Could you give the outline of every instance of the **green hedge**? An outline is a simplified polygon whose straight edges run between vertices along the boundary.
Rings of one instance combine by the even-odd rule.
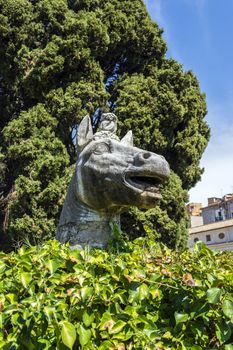
[[[150,242],[144,237],[124,245],[124,251],[119,252],[112,247],[106,251],[94,250],[73,251],[55,241],[50,241],[42,247],[21,247],[17,253],[6,254],[0,253],[0,269],[1,273],[0,288],[0,322],[2,329],[0,336],[0,349],[42,349],[97,349],[101,350],[148,349],[188,349],[192,350],[207,349],[233,350],[233,270],[233,252],[212,252],[202,243],[197,244],[193,252],[187,250],[182,253],[173,252],[164,246]]]

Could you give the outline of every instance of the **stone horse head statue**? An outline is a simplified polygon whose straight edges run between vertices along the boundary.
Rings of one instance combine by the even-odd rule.
[[[159,191],[159,185],[169,178],[170,169],[168,164],[164,157],[156,154],[133,146],[133,138],[131,130],[120,140],[115,134],[117,119],[115,115],[111,113],[107,113],[102,115],[102,121],[100,125],[100,131],[94,134],[92,128],[89,116],[84,117],[78,128],[77,139],[77,146],[78,154],[75,171],[69,186],[64,205],[61,214],[57,235],[57,239],[62,243],[69,242],[72,248],[80,248],[87,244],[91,246],[101,247],[105,247],[111,234],[110,222],[114,222],[119,223],[119,214],[131,206],[135,206],[139,208],[150,208],[154,207],[161,195]]]

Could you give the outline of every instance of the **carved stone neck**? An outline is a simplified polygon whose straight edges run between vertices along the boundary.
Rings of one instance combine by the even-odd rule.
[[[111,230],[110,223],[120,223],[120,215],[114,216],[97,212],[79,201],[76,196],[75,187],[77,184],[76,176],[74,175],[71,181],[64,206],[61,215],[57,235],[57,239],[62,243],[69,242],[72,249],[84,247],[86,245],[103,248],[106,246],[111,235]]]

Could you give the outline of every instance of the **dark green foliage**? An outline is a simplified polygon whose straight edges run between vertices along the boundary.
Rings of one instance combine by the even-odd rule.
[[[187,191],[182,189],[181,182],[178,176],[172,173],[168,183],[161,190],[162,198],[158,206],[153,209],[145,211],[138,210],[137,208],[132,208],[129,213],[122,214],[122,225],[124,229],[129,235],[132,238],[143,236],[148,236],[166,244],[172,248],[180,249],[186,246],[186,244],[188,237],[187,227],[188,215],[185,204],[187,201]]]
[[[1,152],[1,148],[0,151],[0,194],[3,189],[4,182],[5,176],[6,166],[4,162],[5,158],[3,153]]]
[[[7,236],[4,233],[4,232],[3,228],[6,215],[5,211],[4,213],[4,208],[6,204],[6,200],[4,197],[4,191],[6,188],[6,178],[5,180],[6,173],[6,169],[5,156],[1,151],[1,147],[0,149],[0,224],[1,222],[0,231],[0,245],[3,249],[4,246],[5,250],[7,247],[4,242],[5,242],[9,241]]]
[[[172,168],[181,179],[184,188],[189,189],[199,180],[202,172],[198,165],[202,154],[207,144],[209,134],[209,130],[203,119],[206,113],[206,108],[204,96],[200,94],[198,82],[191,72],[183,72],[181,66],[174,61],[164,59],[162,64],[159,68],[155,65],[149,65],[143,74],[124,74],[116,83],[113,91],[113,95],[116,100],[116,113],[120,117],[122,134],[128,129],[133,128],[135,144],[144,148],[149,148],[152,152],[157,152],[165,156]]]
[[[232,266],[233,262],[233,252],[212,252],[200,241],[195,247],[193,253],[188,250],[178,253],[147,239],[138,238],[135,242],[124,243],[124,252],[114,251],[92,250],[71,250],[55,241],[51,241],[40,247],[21,248],[17,253],[5,254],[0,252],[0,308],[1,316],[0,349],[5,350],[45,349],[122,350],[130,349],[141,350],[169,349],[174,350],[190,350],[213,349],[232,350],[233,336],[233,300],[232,296],[233,282]]]
[[[186,221],[184,213],[185,194],[182,190],[191,188],[200,178],[202,171],[199,167],[200,158],[207,143],[209,131],[203,119],[206,113],[205,99],[199,90],[198,82],[191,72],[184,72],[179,63],[165,58],[166,46],[159,28],[150,18],[142,0],[34,0],[0,0],[0,139],[1,143],[0,164],[0,192],[4,198],[1,202],[1,229],[14,240],[20,240],[25,236],[34,241],[54,235],[66,187],[72,171],[69,167],[75,162],[74,129],[85,114],[90,114],[94,121],[94,114],[98,107],[116,112],[120,120],[120,132],[122,136],[128,128],[132,128],[135,136],[135,144],[143,148],[163,154],[169,161],[174,172],[178,177],[174,184],[167,187],[161,208],[157,207],[147,213],[138,213],[136,226],[146,226],[155,228],[162,240],[172,246],[184,246]],[[175,203],[175,197],[178,193],[180,200]],[[135,236],[137,231],[128,230]]]
[[[66,188],[65,175],[67,167],[69,163],[69,157],[65,147],[61,141],[55,135],[54,130],[57,124],[57,120],[49,115],[42,105],[38,104],[27,112],[22,112],[18,118],[12,120],[4,129],[5,142],[9,145],[7,149],[7,156],[14,164],[16,179],[14,185],[14,190],[17,194],[15,200],[10,202],[9,207],[11,218],[9,225],[9,233],[25,239],[25,235],[35,243],[43,237],[47,238],[55,234],[56,222],[61,204],[61,198],[65,196]]]

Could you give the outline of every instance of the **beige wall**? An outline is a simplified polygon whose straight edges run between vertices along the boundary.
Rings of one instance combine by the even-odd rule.
[[[203,225],[203,220],[202,216],[190,216],[190,225],[191,227],[195,227]]]
[[[216,249],[217,246],[220,245],[222,246],[221,250],[226,250],[229,245],[232,246],[232,250],[233,248],[233,226],[220,228],[212,230],[205,230],[205,226],[203,226],[202,229],[204,231],[191,234],[188,241],[188,246],[191,247],[195,244],[194,243],[195,238],[197,238],[201,241],[208,245],[211,249],[211,245],[213,245],[212,248]],[[225,235],[226,236],[222,239],[218,237],[220,233],[224,233]],[[210,235],[211,239],[211,241],[207,241],[206,235]]]

